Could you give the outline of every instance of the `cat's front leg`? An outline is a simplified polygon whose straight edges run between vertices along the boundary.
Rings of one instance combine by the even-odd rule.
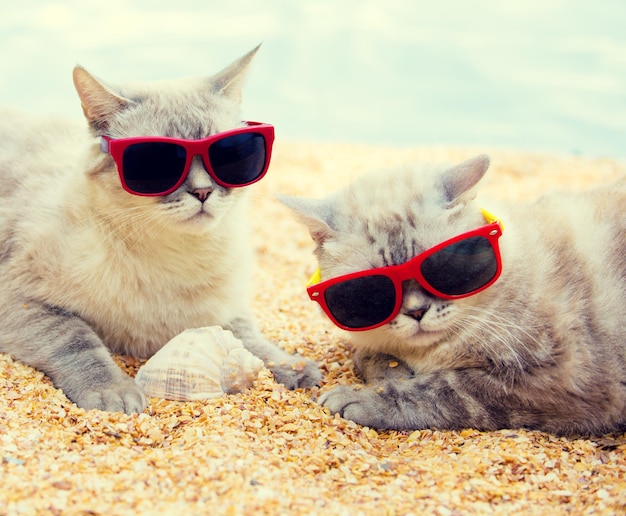
[[[358,347],[353,354],[353,359],[355,367],[359,375],[368,383],[376,383],[386,380],[398,380],[412,378],[414,374],[411,368],[404,362],[398,358],[392,355],[364,350]]]
[[[102,341],[89,325],[77,315],[61,309],[35,303],[23,303],[15,306],[11,317],[4,317],[0,337],[0,350],[9,353],[15,358],[45,373],[57,388],[61,389],[68,398],[82,408],[118,412],[134,413],[143,411],[147,404],[145,397],[132,378],[126,375],[116,364]]]
[[[321,372],[315,362],[298,355],[291,355],[267,340],[262,336],[251,319],[242,317],[234,319],[227,327],[237,338],[241,339],[245,347],[256,356],[262,359],[264,363],[273,374],[277,382],[284,384],[287,388],[292,389],[303,387],[309,387],[319,384],[321,377]]]
[[[362,425],[379,429],[412,430],[429,428],[450,429],[469,428],[493,429],[507,426],[505,421],[497,421],[498,416],[471,396],[455,387],[455,376],[452,371],[449,375],[445,373],[427,375],[423,377],[387,379],[377,384],[335,387],[321,396],[318,402],[331,411]]]

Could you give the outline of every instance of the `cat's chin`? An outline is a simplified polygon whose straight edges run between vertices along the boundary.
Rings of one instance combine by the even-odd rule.
[[[426,348],[435,345],[444,340],[448,337],[447,332],[439,330],[437,331],[425,331],[416,324],[415,325],[391,326],[387,326],[355,334],[355,338],[363,342],[367,342],[369,346],[375,348],[391,346],[394,349],[401,348],[405,350],[408,348]]]
[[[205,211],[200,211],[190,216],[179,221],[179,225],[181,225],[187,230],[193,232],[203,232],[211,228],[215,224],[215,219],[213,215]]]
[[[391,336],[408,344],[413,347],[428,347],[439,342],[447,337],[447,332],[450,323],[439,318],[432,318],[426,317],[419,323],[412,318],[401,315],[395,319],[381,329]]]
[[[413,331],[407,331],[397,335],[397,337],[401,339],[412,347],[429,347],[438,343],[446,339],[447,335],[446,332],[440,331],[425,331],[419,328],[418,328]]]
[[[199,205],[193,201],[179,206],[174,215],[178,222],[185,225],[192,226],[204,227],[215,223],[216,219],[216,213],[219,213],[219,209],[206,203]]]
[[[201,232],[215,229],[216,225],[236,221],[241,213],[236,204],[232,196],[210,199],[200,205],[194,200],[190,199],[180,205],[175,216],[179,224],[188,229]]]
[[[205,224],[210,222],[214,220],[214,216],[208,211],[201,210],[187,219],[188,223],[194,223]]]

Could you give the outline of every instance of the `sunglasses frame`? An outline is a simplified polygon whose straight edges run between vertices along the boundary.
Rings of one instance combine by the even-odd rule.
[[[494,221],[476,229],[463,233],[434,246],[419,254],[403,264],[380,267],[347,274],[316,283],[311,283],[319,279],[319,272],[316,273],[307,287],[307,292],[311,300],[316,301],[335,325],[345,330],[352,331],[363,331],[373,329],[385,325],[396,317],[400,310],[403,298],[402,283],[408,280],[415,280],[423,289],[437,297],[445,299],[458,299],[471,296],[486,289],[497,281],[502,271],[502,263],[498,240],[503,231],[503,226],[500,221],[491,219]],[[422,275],[421,266],[424,260],[448,246],[463,240],[478,236],[486,238],[491,245],[496,261],[496,272],[491,280],[482,286],[465,294],[453,295],[442,293],[430,285]],[[325,293],[328,288],[339,283],[358,278],[383,275],[392,281],[395,291],[395,304],[394,308],[388,317],[380,322],[364,327],[357,328],[346,326],[338,321],[332,313],[326,302]]]
[[[158,136],[141,136],[115,139],[105,135],[101,136],[100,148],[102,152],[110,154],[116,165],[121,184],[124,190],[134,195],[143,196],[162,196],[170,194],[179,188],[187,178],[191,169],[192,160],[196,156],[201,156],[205,169],[212,179],[222,187],[233,188],[248,186],[262,179],[266,173],[269,167],[275,135],[275,131],[273,125],[259,122],[245,121],[245,126],[214,134],[202,139],[195,140]],[[146,193],[133,190],[127,183],[124,177],[123,166],[124,151],[129,147],[140,143],[170,143],[179,145],[185,149],[187,155],[183,170],[176,184],[170,188],[156,193]],[[225,138],[247,133],[258,133],[264,138],[265,146],[265,164],[260,174],[254,180],[241,184],[231,184],[223,181],[216,175],[210,162],[209,149],[212,144]]]

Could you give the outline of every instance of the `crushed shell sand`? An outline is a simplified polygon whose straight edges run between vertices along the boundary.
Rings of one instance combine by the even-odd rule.
[[[257,185],[253,206],[254,244],[258,253],[254,306],[263,332],[281,346],[317,360],[325,377],[322,387],[291,392],[276,384],[265,370],[251,391],[202,402],[177,402],[153,399],[145,413],[131,416],[78,409],[40,373],[0,353],[0,514],[82,514],[86,515],[183,514],[247,515],[252,514],[398,515],[519,514],[622,514],[626,512],[626,434],[589,438],[563,437],[514,429],[494,432],[452,431],[379,432],[330,415],[314,402],[319,394],[334,385],[357,382],[343,334],[329,323],[305,296],[303,285],[315,266],[308,233],[271,197],[277,193],[320,196],[367,169],[384,167],[411,159],[456,161],[483,151],[471,149],[391,149],[336,145],[282,144],[278,143],[269,176]],[[498,151],[492,153],[492,168],[485,190],[504,199],[525,199],[556,187],[577,189],[591,184],[607,182],[625,172],[624,165],[608,160],[589,160]],[[122,368],[134,375],[141,362],[129,357],[115,357]]]

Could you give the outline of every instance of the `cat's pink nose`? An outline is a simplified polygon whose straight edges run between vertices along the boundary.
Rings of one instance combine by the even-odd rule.
[[[214,190],[213,189],[209,187],[207,188],[199,188],[192,191],[192,195],[196,196],[202,203],[206,201],[212,192]]]
[[[422,320],[423,317],[430,307],[430,305],[426,305],[419,308],[405,312],[405,316],[406,315],[413,318],[418,321],[418,322]]]

